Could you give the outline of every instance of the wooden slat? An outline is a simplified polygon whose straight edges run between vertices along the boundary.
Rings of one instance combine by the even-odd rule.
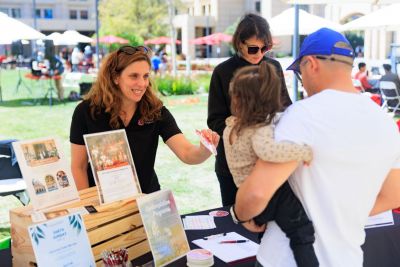
[[[98,212],[89,214],[83,216],[84,221],[88,231],[93,228],[97,226],[122,217],[133,214],[138,212],[137,204],[135,200],[132,199],[130,200],[119,201],[105,205],[95,207]]]
[[[99,227],[93,230],[88,231],[88,235],[90,242],[92,245],[108,239],[114,236],[116,236],[125,232],[133,230],[142,226],[142,221],[139,213],[132,215],[117,221],[111,224],[107,224],[102,227]]]

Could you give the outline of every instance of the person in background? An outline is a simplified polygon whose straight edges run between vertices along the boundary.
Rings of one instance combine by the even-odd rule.
[[[223,134],[224,145],[228,165],[233,177],[235,184],[239,187],[251,172],[258,158],[267,161],[280,163],[294,160],[303,161],[308,165],[312,159],[312,150],[309,146],[287,142],[275,142],[273,131],[277,113],[281,110],[280,91],[275,89],[280,87],[280,79],[273,65],[264,61],[259,65],[243,67],[237,71],[232,79],[229,91],[231,98],[231,107],[232,115],[226,119],[226,127]],[[290,240],[290,244],[298,267],[309,267],[318,266],[318,261],[313,247],[314,237],[314,229],[300,202],[286,181],[277,191],[263,212],[254,218],[255,223],[260,226],[274,220]],[[233,214],[234,205],[231,209]]]
[[[153,54],[155,55],[151,58],[151,62],[152,68],[155,74],[158,74],[159,73],[159,69],[161,61],[160,56],[159,58],[158,54]]]
[[[59,102],[64,100],[64,89],[62,83],[62,76],[64,72],[65,69],[61,59],[58,55],[54,55],[52,60],[50,60],[50,71],[52,71],[51,75],[52,75],[54,80],[57,91],[58,98]]]
[[[400,81],[399,76],[391,71],[391,65],[389,64],[383,64],[383,66],[385,73],[381,78],[380,81],[389,81],[395,83],[397,91],[399,94],[400,96]]]
[[[265,231],[265,225],[261,227],[254,224],[253,218],[263,211],[273,195],[288,178],[293,173],[289,180],[290,186],[302,204],[315,229],[315,249],[320,266],[363,267],[363,253],[361,246],[365,240],[364,226],[369,216],[400,206],[400,140],[396,123],[381,108],[354,88],[351,76],[354,57],[354,52],[348,40],[340,33],[327,28],[323,28],[305,37],[299,55],[288,69],[296,72],[302,80],[309,97],[291,105],[282,116],[275,130],[275,141],[289,141],[308,144],[313,150],[313,163],[309,166],[304,166],[296,161],[284,163],[275,163],[258,160],[250,175],[245,180],[238,190],[233,215],[239,220],[244,221],[243,226],[252,231]],[[289,240],[274,222],[269,222],[257,255],[258,266],[288,267],[296,265],[289,246]],[[379,144],[370,140],[380,140]],[[375,164],[370,164],[373,157]]]
[[[210,157],[211,153],[203,144],[196,146],[190,143],[181,132],[172,115],[153,91],[153,85],[150,80],[151,66],[151,50],[143,46],[124,46],[107,56],[102,65],[95,83],[83,101],[76,108],[73,115],[70,132],[72,171],[78,190],[96,185],[88,161],[83,135],[87,134],[120,129],[125,129],[141,187],[143,193],[149,193],[159,190],[160,186],[154,167],[159,137],[160,135],[163,140],[179,159],[188,164],[198,164]],[[219,141],[219,136],[207,128],[201,132],[209,142],[216,146]]]
[[[92,49],[90,45],[86,45],[84,49],[84,62],[86,69],[87,72],[88,70],[88,69],[93,67],[93,53]]]
[[[208,101],[208,114],[207,123],[210,129],[217,132],[221,137],[226,126],[225,121],[231,114],[230,108],[231,104],[231,100],[228,92],[229,88],[229,84],[235,71],[245,66],[253,65],[257,65],[264,61],[272,64],[276,69],[281,81],[281,86],[276,89],[280,91],[281,100],[283,107],[287,107],[291,102],[287,90],[281,66],[279,62],[267,56],[266,52],[272,48],[272,38],[268,23],[263,17],[253,14],[246,14],[240,21],[233,36],[232,43],[235,50],[236,54],[227,60],[218,65],[214,70],[211,77]],[[217,148],[218,153],[216,157],[215,170],[219,182],[222,201],[223,206],[234,204],[237,188],[227,165],[223,142],[220,142]]]
[[[69,52],[67,47],[66,47],[62,48],[62,49],[60,53],[60,56],[62,60],[66,70],[68,71],[72,70],[71,69],[70,57]]]
[[[75,46],[72,52],[71,56],[72,72],[79,72],[79,64],[81,63],[83,56],[79,48]]]
[[[161,61],[159,65],[159,69],[161,76],[164,76],[168,71],[169,73],[169,63],[168,56],[166,52],[162,51],[160,55],[161,55],[160,61],[161,59]]]
[[[368,80],[368,73],[366,65],[366,63],[362,62],[361,61],[358,65],[358,67],[359,71],[356,74],[354,78],[357,80],[359,80],[361,84],[361,87],[356,87],[358,90],[373,93],[377,93],[378,91],[377,89],[373,88],[373,86]]]

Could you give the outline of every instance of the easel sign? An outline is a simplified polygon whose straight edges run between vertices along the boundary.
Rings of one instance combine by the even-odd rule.
[[[84,135],[84,139],[86,146],[93,174],[98,191],[100,204],[104,204],[136,196],[141,193],[141,190],[131,152],[125,130],[115,130],[111,131]]]
[[[190,250],[190,249],[180,216],[178,212],[174,198],[171,190],[161,190],[148,195],[142,196],[136,200],[139,208],[139,209],[155,263],[155,267],[159,267],[164,266],[186,255]]]

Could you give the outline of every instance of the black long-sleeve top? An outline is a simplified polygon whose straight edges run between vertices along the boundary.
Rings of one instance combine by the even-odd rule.
[[[224,129],[226,128],[225,119],[231,115],[230,107],[231,101],[228,90],[229,90],[229,84],[236,70],[242,67],[251,65],[252,64],[237,55],[235,55],[218,65],[214,70],[211,78],[208,101],[208,117],[207,121],[208,127],[220,135],[221,139],[217,148],[218,153],[216,157],[215,170],[218,175],[231,176],[226,160],[223,142],[222,138]],[[279,62],[269,57],[262,58],[276,67],[278,74],[281,79],[281,98],[283,105],[285,108],[292,103],[287,90],[282,69]]]

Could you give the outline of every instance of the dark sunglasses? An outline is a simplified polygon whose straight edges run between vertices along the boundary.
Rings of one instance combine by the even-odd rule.
[[[302,77],[301,76],[301,72],[297,71],[293,71],[296,77],[296,78],[301,84],[303,87]]]
[[[262,54],[263,53],[264,53],[268,51],[268,46],[264,45],[264,46],[260,48],[260,47],[253,45],[249,45],[245,43],[245,44],[247,47],[247,53],[250,54],[257,54],[260,49]]]
[[[126,54],[131,55],[135,54],[137,52],[141,52],[145,54],[150,54],[152,52],[151,49],[145,46],[123,46],[118,49],[117,54],[123,53],[122,52]]]

